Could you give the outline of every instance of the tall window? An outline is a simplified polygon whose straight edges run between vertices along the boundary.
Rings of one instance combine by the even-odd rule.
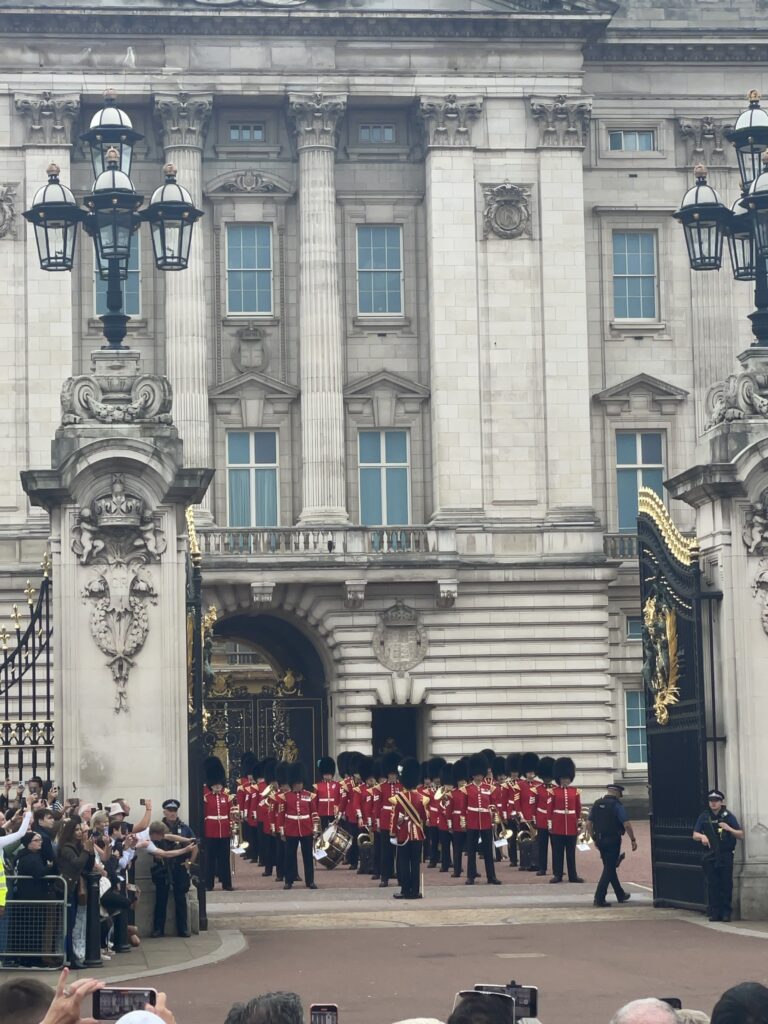
[[[645,767],[647,763],[646,720],[646,714],[644,694],[642,690],[628,690],[624,692],[625,704],[625,732],[628,767]]]
[[[655,134],[653,130],[630,130],[621,129],[609,131],[609,145],[610,151],[655,151]]]
[[[661,432],[619,432],[616,436],[617,468],[618,522],[620,532],[635,532],[637,528],[638,502],[638,491],[641,486],[651,487],[660,497],[663,497],[663,478],[664,474],[663,451],[663,441]]]
[[[272,239],[270,226],[266,224],[229,224],[227,228],[227,309],[229,314],[268,314],[272,312]]]
[[[139,232],[133,238],[128,266],[127,279],[121,282],[123,293],[123,307],[121,311],[126,315],[133,316],[139,316],[141,312],[140,238]],[[94,263],[95,299],[95,311],[97,316],[108,314],[107,301],[107,281],[101,279]]]
[[[228,432],[227,441],[228,522],[231,527],[265,527],[276,526],[278,521],[278,472],[277,433],[273,431],[241,432]]]
[[[359,432],[360,515],[361,525],[407,525],[409,521],[409,438],[407,432],[398,430],[370,431]]]
[[[357,231],[358,313],[363,314],[401,314],[403,310],[402,287],[402,246],[401,227],[395,225],[375,226],[359,225]]]
[[[614,317],[618,319],[655,319],[657,315],[656,235],[649,231],[613,231],[613,271]]]

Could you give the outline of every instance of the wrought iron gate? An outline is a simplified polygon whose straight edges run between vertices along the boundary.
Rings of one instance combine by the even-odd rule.
[[[37,594],[29,579],[25,587],[26,614],[20,610],[19,604],[12,604],[10,632],[4,624],[0,629],[0,698],[3,715],[0,724],[0,748],[5,778],[22,781],[33,775],[39,775],[45,780],[52,779],[54,746],[54,704],[52,662],[52,637],[53,627],[51,611],[52,591],[51,564],[47,552],[42,561],[43,576]]]
[[[706,904],[704,878],[700,865],[700,847],[691,839],[692,827],[699,813],[706,807],[708,719],[715,710],[707,705],[705,677],[714,670],[712,664],[705,664],[702,623],[702,601],[715,595],[702,595],[698,542],[693,538],[686,538],[678,531],[663,503],[654,492],[646,488],[640,490],[638,525],[638,548],[643,626],[643,676],[647,709],[647,736],[654,905],[701,909]]]

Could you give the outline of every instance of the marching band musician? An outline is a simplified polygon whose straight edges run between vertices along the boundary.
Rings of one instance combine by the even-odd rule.
[[[448,873],[452,868],[451,848],[451,824],[449,811],[453,786],[452,766],[446,762],[440,770],[439,779],[439,787],[444,791],[437,803],[437,824],[439,840],[440,860],[440,873]]]
[[[381,821],[381,804],[382,798],[381,785],[385,780],[382,768],[381,758],[373,758],[373,784],[369,786],[368,803],[368,823],[372,833],[373,841],[373,860],[371,876],[372,880],[380,880],[381,868],[381,845],[380,841]]]
[[[465,756],[455,762],[452,769],[453,788],[449,806],[449,816],[452,841],[452,856],[453,870],[452,877],[457,878],[462,875],[462,858],[466,843],[467,821],[466,817],[467,809],[467,790],[468,760]]]
[[[499,821],[504,822],[507,816],[508,789],[506,782],[506,772],[505,757],[495,755],[492,765],[492,776],[493,780],[492,803],[499,816]],[[501,847],[495,847],[495,859],[498,864],[502,859]]]
[[[539,768],[539,756],[534,753],[527,753],[522,755],[520,764],[521,776],[518,783],[519,796],[518,801],[519,820],[526,825],[530,831],[535,832],[535,808],[537,795],[540,784],[537,775]],[[531,843],[526,843],[526,855],[531,854],[531,859],[524,863],[522,852],[520,858],[520,871],[537,871],[535,860],[535,846]]]
[[[466,786],[467,798],[466,820],[467,824],[466,842],[467,850],[467,877],[465,884],[474,886],[475,878],[479,876],[476,866],[476,860],[478,841],[482,847],[487,884],[501,885],[500,881],[496,878],[493,853],[492,826],[493,822],[492,787],[488,782],[487,777],[489,770],[488,763],[482,754],[470,756],[468,770],[472,781]]]
[[[204,815],[204,833],[207,857],[205,862],[206,874],[205,882],[208,892],[213,890],[216,876],[220,880],[225,891],[233,891],[230,862],[231,819],[233,799],[226,787],[226,777],[222,762],[216,757],[207,757],[204,762],[204,775],[205,783],[203,793]]]
[[[341,797],[341,784],[335,780],[336,765],[332,757],[321,757],[317,763],[317,771],[319,778],[314,787],[317,796],[319,816],[323,830],[335,819],[339,812]]]
[[[440,809],[434,797],[439,785],[440,774],[446,763],[445,759],[441,757],[432,757],[426,763],[426,775],[423,793],[430,798],[427,807],[427,848],[425,852],[425,858],[428,862],[428,867],[433,868],[437,866],[439,855],[439,815]]]
[[[284,810],[285,798],[291,788],[290,779],[290,766],[287,762],[279,761],[274,768],[276,790],[268,797],[269,809],[269,826],[270,832],[273,837],[275,878],[278,882],[286,880],[285,866],[286,856],[285,844],[281,842],[280,824]]]
[[[358,874],[372,874],[372,858],[369,858],[367,852],[364,859],[360,852],[360,838],[365,832],[373,839],[372,810],[372,801],[376,786],[375,767],[374,759],[366,755],[361,755],[358,762],[358,773],[361,781],[358,787],[359,803],[361,815],[359,820],[360,830],[357,841],[358,859]],[[373,854],[374,850],[370,849],[369,853]]]
[[[357,870],[359,862],[359,851],[357,839],[363,823],[363,809],[361,795],[362,780],[359,773],[361,760],[365,755],[352,751],[349,755],[348,766],[351,777],[345,778],[340,805],[340,810],[346,830],[352,835],[353,842],[348,855],[348,866],[350,870]]]
[[[519,802],[519,784],[520,762],[521,758],[519,754],[509,754],[505,760],[505,767],[507,775],[508,798],[507,803],[507,816],[505,824],[512,834],[508,841],[508,854],[511,866],[518,866],[518,852],[517,841]]]
[[[562,883],[564,854],[566,860],[569,882],[576,883],[584,882],[576,873],[576,846],[581,810],[580,792],[572,784],[575,774],[575,764],[569,757],[561,757],[555,761],[553,772],[555,784],[552,788],[552,795],[550,810],[553,874],[550,883]]]
[[[257,854],[257,842],[253,832],[250,815],[250,804],[254,786],[254,776],[256,768],[256,760],[254,754],[250,751],[246,751],[241,758],[241,775],[237,782],[236,800],[240,815],[243,840],[249,844],[244,858],[252,861]]]
[[[553,772],[556,759],[550,756],[540,757],[539,768],[539,774],[542,784],[537,788],[534,815],[534,820],[537,830],[537,843],[538,865],[537,875],[544,877],[547,873],[547,864],[550,839],[549,823],[552,798]]]
[[[393,811],[392,798],[402,789],[398,775],[398,763],[401,756],[395,751],[389,751],[382,756],[382,773],[385,777],[379,788],[381,801],[379,815],[380,829],[378,837],[380,850],[380,887],[387,887],[395,871],[395,846],[390,842]]]
[[[251,789],[250,797],[247,803],[247,820],[250,827],[251,838],[245,857],[254,864],[258,863],[263,865],[263,848],[260,843],[259,812],[259,801],[266,784],[263,774],[264,761],[256,759],[253,769],[254,780]]]
[[[320,830],[317,796],[305,788],[308,778],[302,764],[298,762],[286,766],[288,770],[286,784],[289,788],[280,798],[277,816],[281,845],[284,850],[284,889],[289,891],[298,879],[298,849],[301,848],[305,885],[309,889],[317,889],[314,879],[313,838]]]
[[[264,867],[263,876],[271,877],[273,871],[276,853],[274,836],[270,819],[270,802],[269,797],[274,790],[275,778],[276,758],[268,757],[262,762],[262,770],[263,780],[259,783],[260,789],[257,801],[257,818],[259,834],[259,846],[260,856]]]
[[[401,891],[392,895],[397,899],[420,899],[420,869],[426,832],[427,812],[426,805],[427,799],[418,789],[420,770],[419,762],[414,758],[405,758],[400,769],[400,781],[403,788],[389,800],[393,808],[391,831],[397,843],[397,875]]]

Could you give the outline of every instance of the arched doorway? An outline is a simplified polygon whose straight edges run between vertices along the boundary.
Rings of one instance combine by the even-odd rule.
[[[302,761],[310,772],[326,748],[327,714],[324,671],[321,659],[311,641],[289,621],[270,614],[240,614],[223,619],[216,623],[205,688],[204,744],[207,751],[222,759],[230,779],[237,775],[243,751],[252,750],[259,759],[270,756],[289,761]]]

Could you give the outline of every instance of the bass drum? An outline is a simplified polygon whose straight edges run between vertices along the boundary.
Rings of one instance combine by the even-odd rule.
[[[341,863],[352,846],[353,838],[339,823],[331,823],[315,841],[314,846],[315,851],[323,851],[326,856],[318,858],[325,868],[331,870]]]

